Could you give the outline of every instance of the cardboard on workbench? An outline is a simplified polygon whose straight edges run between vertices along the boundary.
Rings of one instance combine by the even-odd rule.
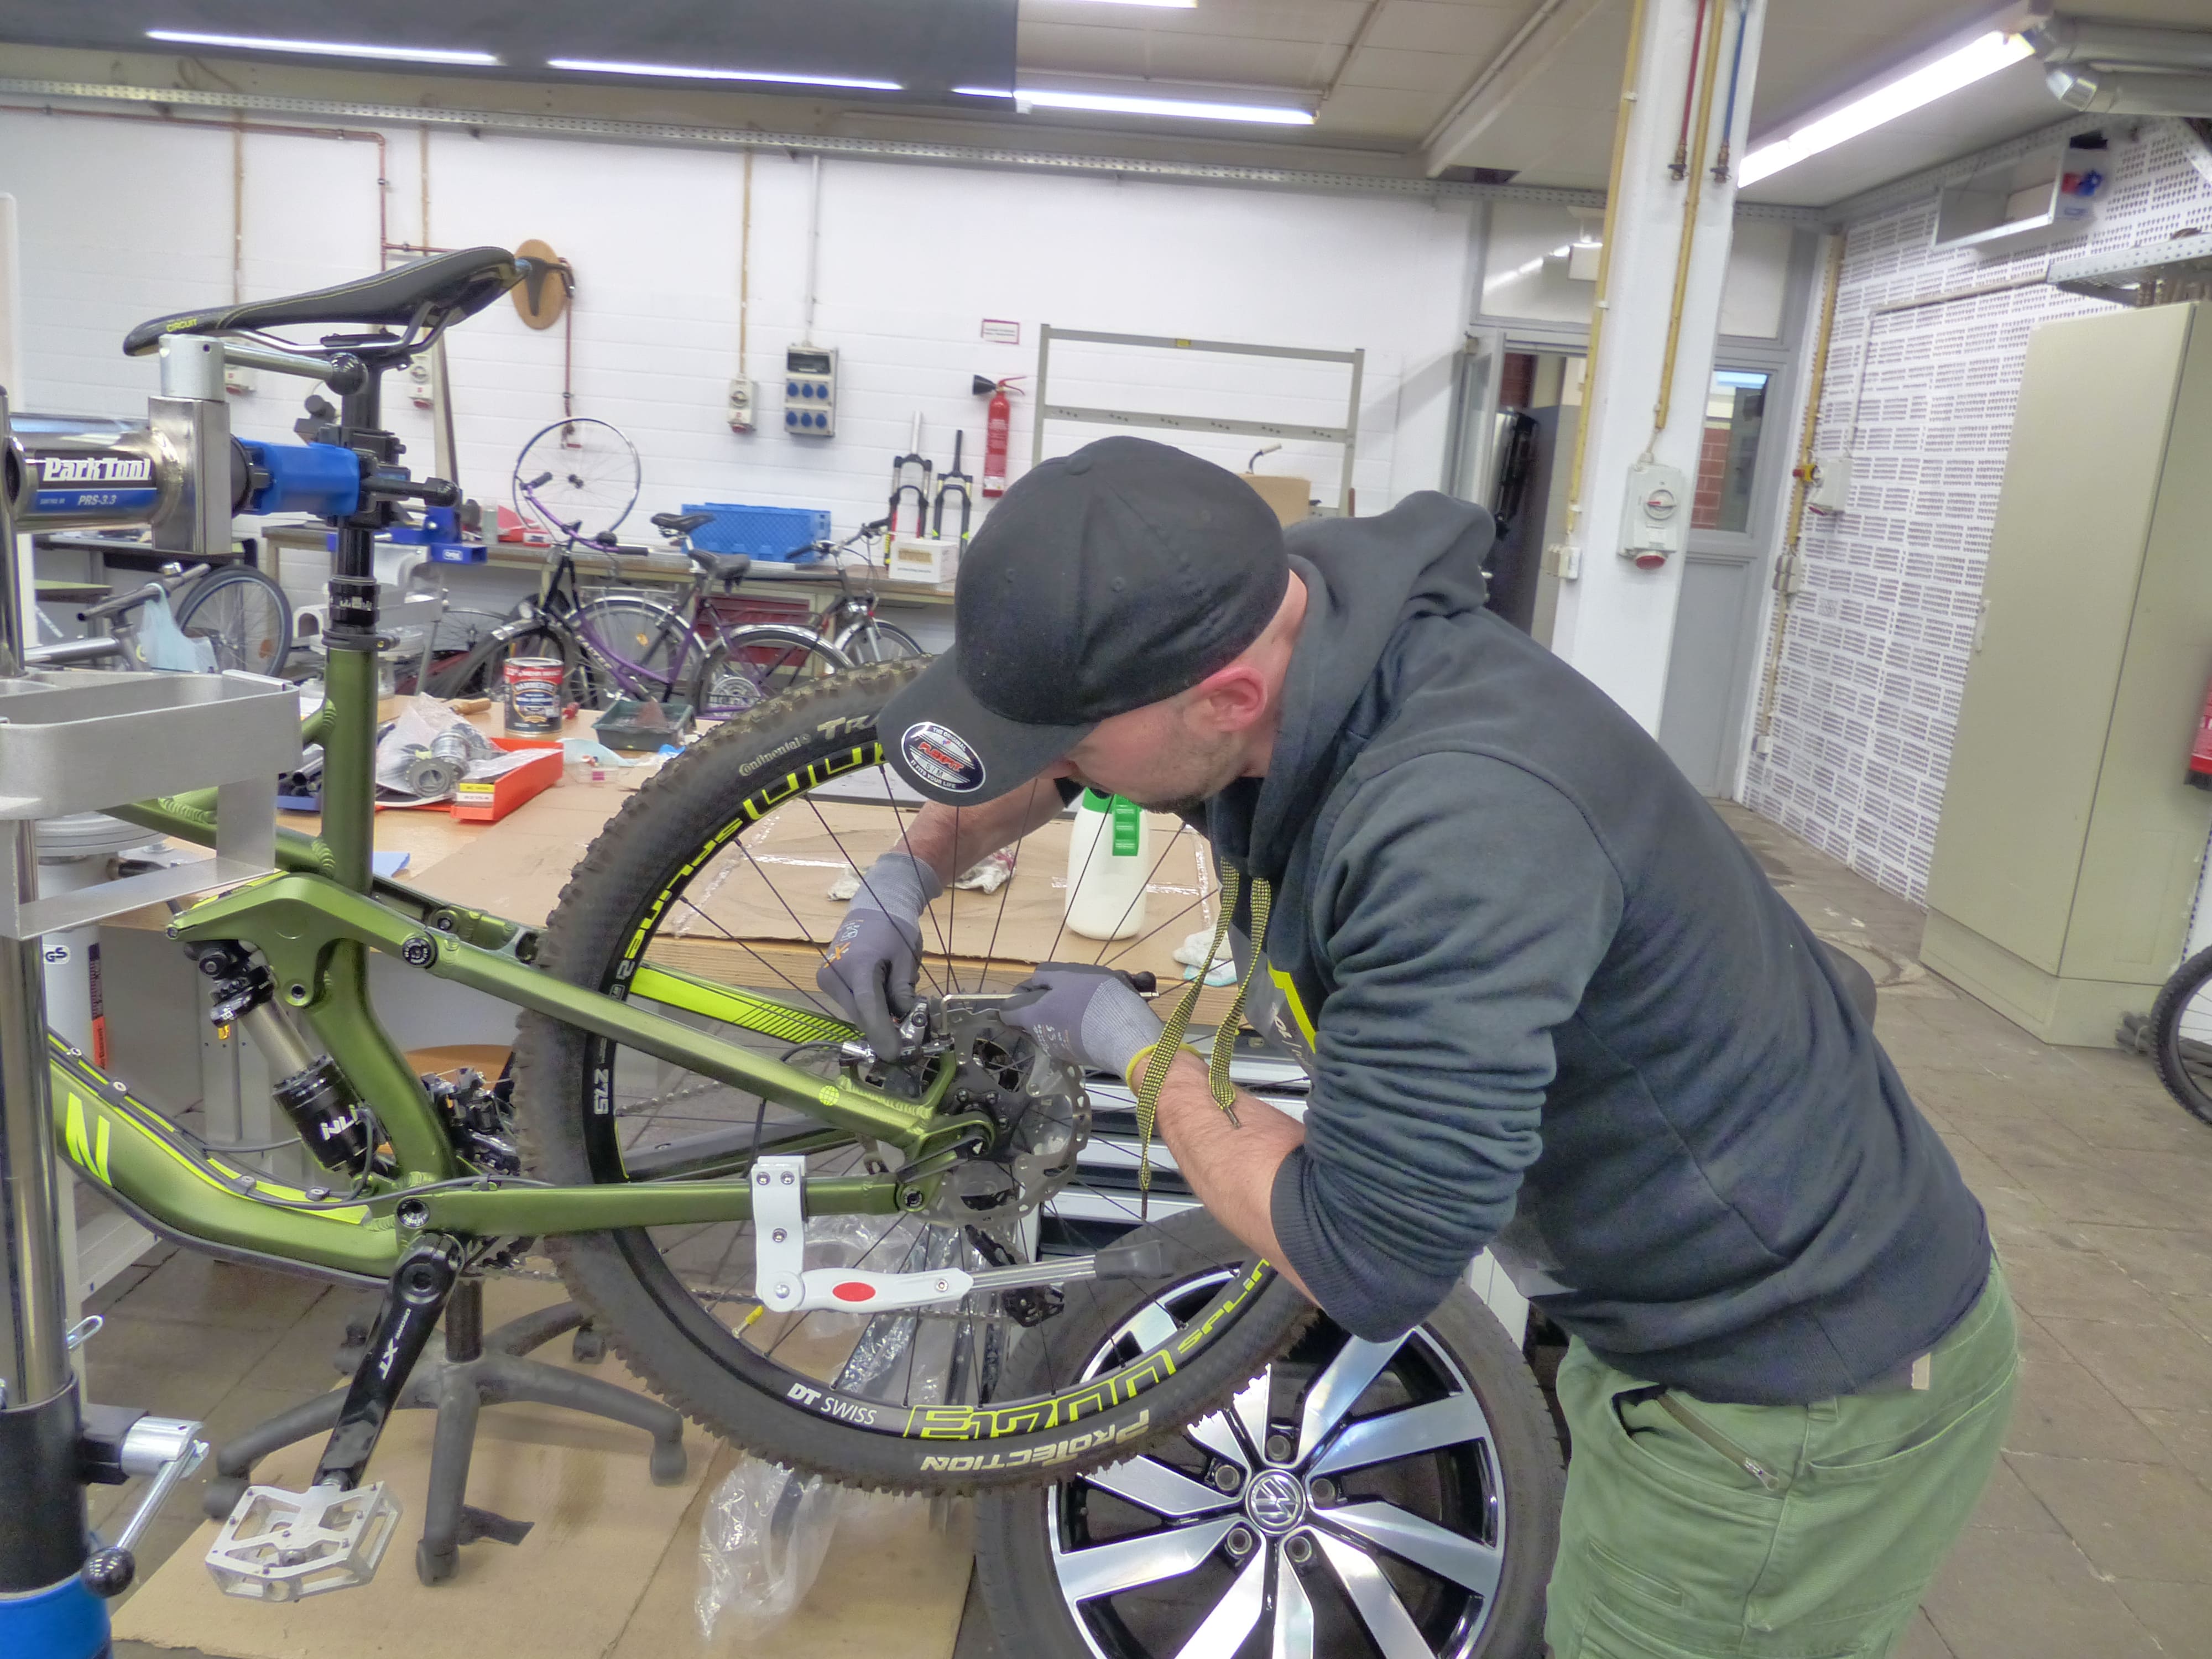
[[[467,1493],[471,1504],[533,1525],[520,1546],[483,1541],[463,1547],[455,1578],[433,1589],[418,1583],[412,1562],[428,1478],[433,1414],[412,1409],[393,1414],[370,1471],[399,1498],[405,1512],[378,1576],[370,1585],[281,1607],[224,1596],[203,1565],[217,1526],[207,1522],[116,1613],[116,1637],[229,1659],[477,1659],[511,1653],[535,1659],[662,1659],[671,1655],[742,1653],[730,1643],[702,1644],[694,1613],[700,1519],[731,1462],[729,1449],[687,1423],[690,1474],[677,1488],[651,1485],[642,1431],[553,1407],[510,1403],[483,1412]],[[811,1595],[759,1650],[788,1659],[871,1653],[907,1659],[945,1659],[956,1639],[971,1550],[965,1524],[933,1533],[927,1500],[854,1499],[847,1508]],[[488,1326],[559,1299],[557,1286],[495,1277],[484,1286]],[[322,1450],[319,1437],[270,1456],[256,1473],[264,1483],[303,1489]],[[577,1368],[564,1339],[534,1356],[631,1388],[638,1385],[616,1358]]]
[[[685,903],[663,928],[657,951],[713,977],[769,989],[787,984],[811,988],[813,968],[848,910],[828,896],[830,885],[850,868],[864,868],[897,839],[904,819],[891,807],[800,798],[767,815],[692,880]],[[1171,953],[1188,934],[1214,924],[1213,876],[1202,838],[1171,817],[1151,816],[1152,870],[1144,937],[1112,942],[1091,940],[1063,929],[1069,821],[1054,820],[1022,842],[1012,879],[996,894],[955,890],[938,901],[924,921],[925,951],[969,964],[991,961],[1020,971],[1038,960],[1110,961],[1127,969],[1149,969],[1170,984],[1182,975]],[[404,880],[434,895],[533,924],[547,918],[576,864],[641,775],[628,772],[596,784],[571,781],[540,796],[497,826],[453,826],[457,849],[410,869]]]

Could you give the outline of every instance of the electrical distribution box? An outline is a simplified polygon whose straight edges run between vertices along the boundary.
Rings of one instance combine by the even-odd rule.
[[[1678,468],[1645,462],[1630,469],[1627,507],[1623,526],[1620,554],[1644,569],[1658,569],[1669,556],[1681,552],[1692,507],[1687,480]]]
[[[1837,515],[1845,512],[1852,481],[1853,465],[1851,457],[1845,455],[1812,463],[1806,502],[1808,510],[1825,516]]]
[[[727,422],[732,432],[745,433],[755,429],[755,386],[750,378],[740,376],[733,379],[729,384],[726,414]]]
[[[785,416],[786,431],[799,435],[827,437],[835,431],[836,350],[794,346],[787,350]]]

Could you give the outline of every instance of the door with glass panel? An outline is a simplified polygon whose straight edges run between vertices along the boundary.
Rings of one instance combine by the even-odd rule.
[[[1779,366],[1724,363],[1714,370],[1709,386],[1659,741],[1700,791],[1714,797],[1730,793],[1739,761],[1750,671],[1757,650],[1764,551],[1771,539],[1778,466],[1784,447]]]

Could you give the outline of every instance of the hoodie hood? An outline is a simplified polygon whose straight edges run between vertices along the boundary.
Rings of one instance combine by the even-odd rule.
[[[1271,879],[1279,874],[1302,829],[1358,748],[1345,739],[1394,638],[1406,625],[1424,617],[1459,615],[1482,608],[1487,591],[1482,562],[1495,541],[1495,522],[1487,509],[1440,493],[1423,490],[1376,517],[1310,520],[1285,532],[1292,570],[1306,585],[1309,605],[1285,680],[1281,722],[1266,778],[1240,781],[1210,804],[1209,828],[1216,845],[1239,865]]]

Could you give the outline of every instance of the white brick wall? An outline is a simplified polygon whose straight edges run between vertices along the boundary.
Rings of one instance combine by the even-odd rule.
[[[1775,697],[1772,754],[1749,763],[1746,803],[1894,892],[1923,902],[2028,335],[2039,321],[2104,309],[2104,304],[2042,285],[1875,319],[1854,442],[1848,433],[1867,313],[1874,307],[2040,272],[2051,254],[2160,241],[2184,228],[2212,228],[2212,186],[2192,167],[2172,127],[2153,123],[2142,146],[2115,149],[2107,210],[2092,236],[2001,258],[1929,250],[1933,198],[1850,226],[1814,453],[1822,459],[1850,452],[1856,462],[1848,511],[1838,519],[1808,515],[1802,546],[1808,583],[1791,611]]]
[[[1030,373],[1038,324],[1368,351],[1356,485],[1366,512],[1438,481],[1450,378],[1466,307],[1472,206],[829,161],[824,164],[816,343],[841,349],[840,431],[826,442],[779,430],[781,355],[802,319],[807,163],[770,154],[755,158],[750,361],[769,418],[754,435],[731,434],[721,415],[736,357],[742,160],[726,154],[438,132],[430,137],[431,243],[447,247],[543,238],[576,266],[575,409],[623,427],[646,460],[641,514],[704,499],[830,507],[841,534],[883,512],[891,456],[906,450],[915,411],[941,470],[963,426],[968,471],[979,472],[984,410],[969,377]],[[0,189],[20,198],[26,359],[18,407],[63,413],[132,414],[156,382],[153,366],[119,355],[121,335],[144,317],[229,299],[233,139],[223,131],[0,112]],[[253,134],[246,137],[245,295],[265,296],[344,280],[376,268],[376,149],[370,143]],[[463,483],[479,499],[505,500],[514,454],[532,430],[560,416],[561,332],[528,331],[503,303],[450,337]],[[1074,347],[1055,354],[1055,395],[1084,401],[1340,422],[1346,372],[1265,361],[1183,357],[1164,363]],[[388,134],[388,212],[394,240],[420,240],[417,132]],[[257,394],[234,400],[240,435],[284,439],[300,408],[292,383],[264,374]],[[430,463],[428,425],[395,383],[386,412],[419,471]],[[1289,448],[1267,469],[1312,471],[1319,493],[1333,496],[1335,472],[1322,451]],[[1020,321],[1020,347],[983,343],[984,317]],[[1027,410],[1017,398],[1012,445],[1017,475],[1030,459]],[[1066,425],[1048,432],[1048,448],[1067,450],[1101,431]],[[1190,446],[1234,466],[1256,443]]]

